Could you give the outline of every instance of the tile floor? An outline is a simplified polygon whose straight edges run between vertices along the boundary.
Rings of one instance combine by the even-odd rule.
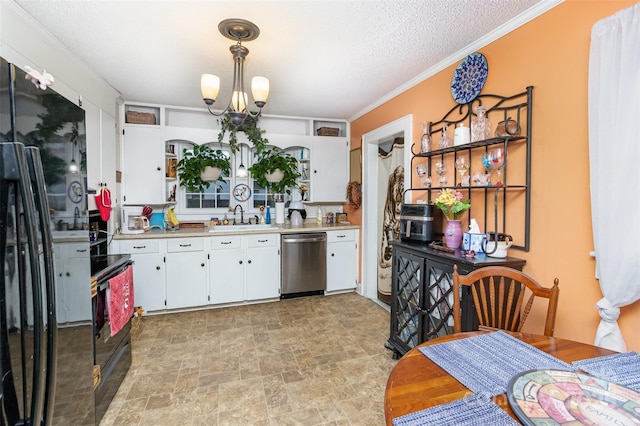
[[[389,334],[389,312],[371,301],[354,293],[307,297],[253,305],[144,317],[133,339],[133,365],[100,425],[271,425],[384,425],[384,391],[388,375],[395,364],[390,350],[383,347]]]

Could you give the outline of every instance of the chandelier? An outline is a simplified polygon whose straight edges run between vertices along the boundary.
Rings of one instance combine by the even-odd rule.
[[[253,113],[247,109],[248,97],[244,87],[244,63],[249,51],[246,47],[242,46],[241,42],[255,40],[260,32],[258,27],[251,22],[241,19],[226,19],[219,23],[218,28],[222,35],[237,42],[229,48],[233,56],[234,64],[234,74],[231,98],[225,110],[220,113],[213,112],[211,108],[217,97],[220,87],[220,77],[210,74],[203,74],[201,78],[201,88],[203,99],[212,115],[219,116],[228,115],[231,122],[236,128],[241,127],[248,115],[256,119],[260,114],[262,109],[266,103],[269,91],[269,82],[267,78],[257,76],[252,79],[252,92],[255,105],[260,109]]]

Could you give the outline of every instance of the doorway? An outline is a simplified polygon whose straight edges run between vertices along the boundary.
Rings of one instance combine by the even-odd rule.
[[[412,115],[407,115],[363,135],[362,139],[363,161],[363,218],[362,225],[363,235],[362,254],[363,264],[362,289],[363,295],[382,304],[381,295],[384,299],[384,286],[390,286],[390,272],[392,268],[388,268],[388,283],[380,282],[379,277],[386,274],[379,271],[381,255],[385,250],[383,234],[384,225],[389,227],[389,221],[399,220],[398,216],[390,219],[389,215],[394,216],[395,212],[387,212],[386,220],[384,209],[380,206],[385,206],[390,177],[388,172],[379,164],[379,153],[381,146],[387,146],[395,140],[402,138],[404,142],[404,149],[396,155],[401,155],[402,161],[395,160],[392,172],[396,172],[399,164],[404,170],[402,184],[404,188],[409,188],[411,176],[410,167],[411,161]],[[403,199],[407,195],[400,195],[402,202],[407,201]],[[379,285],[383,287],[382,291],[379,295]],[[387,279],[383,276],[383,281]]]

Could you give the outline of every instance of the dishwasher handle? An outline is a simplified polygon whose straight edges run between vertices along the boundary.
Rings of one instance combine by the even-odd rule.
[[[285,243],[291,243],[314,242],[325,242],[326,240],[326,235],[309,235],[311,236],[300,238],[299,236],[295,236],[298,238],[288,238],[285,236],[282,237],[282,242]]]

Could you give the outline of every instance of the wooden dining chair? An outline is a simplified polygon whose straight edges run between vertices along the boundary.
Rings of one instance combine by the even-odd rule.
[[[454,311],[454,332],[461,332],[461,286],[469,286],[480,329],[500,329],[519,332],[528,316],[535,297],[548,298],[548,305],[544,331],[544,336],[553,336],[559,293],[558,278],[554,278],[554,284],[552,288],[541,287],[534,279],[515,269],[501,266],[495,266],[483,267],[473,271],[467,275],[459,275],[457,268],[454,264],[453,281]],[[527,296],[526,303],[523,303]]]

